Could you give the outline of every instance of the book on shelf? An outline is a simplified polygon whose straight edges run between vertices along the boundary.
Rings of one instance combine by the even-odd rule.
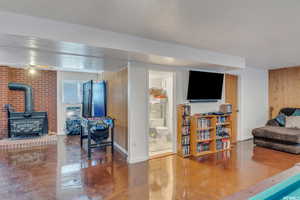
[[[181,132],[182,130],[182,135],[190,135],[190,127],[186,126],[184,126],[180,129],[182,129]]]
[[[201,153],[199,152],[209,151],[210,147],[209,148],[210,144],[209,142],[200,142],[202,143],[197,143],[197,152],[198,152]]]
[[[185,145],[189,145],[190,143],[190,136],[183,136],[182,139],[182,143],[180,144]]]
[[[216,149],[219,150],[229,149],[230,147],[230,140],[227,138],[223,139],[217,139],[216,142]]]
[[[207,128],[211,127],[211,123],[210,119],[206,118],[198,118],[197,121],[197,127],[200,128],[204,128],[202,129]]]
[[[185,105],[183,105],[183,115],[186,116],[190,116],[191,112],[191,106],[187,104]]]
[[[222,126],[219,126],[219,124],[216,128],[216,134],[217,138],[228,138],[230,134],[230,129],[226,127]]]
[[[191,124],[191,122],[190,117],[184,116],[183,117],[182,122],[182,126],[190,126]]]
[[[227,121],[227,116],[218,116],[217,119],[217,123],[221,123],[220,124],[228,122]]]
[[[189,155],[190,153],[190,146],[186,145],[187,146],[182,146],[182,154],[185,155]]]
[[[210,131],[208,130],[197,130],[197,140],[206,140],[210,139]]]
[[[184,157],[190,155],[190,144],[191,124],[191,119],[190,112],[191,114],[191,109],[189,104],[182,104],[178,105],[178,111],[177,109],[178,115],[178,137],[179,152],[181,152],[180,155]]]

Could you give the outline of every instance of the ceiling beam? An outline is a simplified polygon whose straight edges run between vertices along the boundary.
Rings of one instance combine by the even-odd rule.
[[[0,34],[8,34],[25,36],[36,37],[42,39],[47,39],[57,41],[63,41],[83,44],[96,47],[108,48],[149,55],[155,55],[179,59],[193,62],[206,63],[209,65],[216,65],[227,66],[233,68],[245,68],[245,58],[237,56],[228,55],[203,49],[198,49],[176,44],[152,40],[134,36],[89,27],[80,25],[50,20],[42,18],[21,15],[8,12],[0,12],[0,23],[1,27]]]

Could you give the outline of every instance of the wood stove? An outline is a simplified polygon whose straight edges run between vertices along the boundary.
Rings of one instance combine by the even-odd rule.
[[[32,87],[24,84],[16,83],[9,83],[7,87],[11,90],[17,90],[24,91],[25,103],[25,112],[15,112],[11,105],[6,105],[8,116],[8,138],[20,139],[24,138],[40,136],[48,133],[48,123],[47,112],[34,112],[34,109],[32,93]]]

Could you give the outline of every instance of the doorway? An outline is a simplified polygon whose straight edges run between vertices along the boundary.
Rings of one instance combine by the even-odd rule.
[[[148,133],[149,141],[149,156],[151,157],[167,153],[173,152],[173,145],[174,139],[173,134],[173,72],[158,71],[154,71],[150,70],[148,74],[149,96],[149,135]]]

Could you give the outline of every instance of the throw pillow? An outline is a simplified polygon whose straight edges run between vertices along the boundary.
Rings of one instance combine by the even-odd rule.
[[[296,109],[292,115],[293,116],[300,116],[300,109]]]
[[[289,128],[299,128],[300,130],[300,116],[290,116],[286,118],[286,126],[284,127]]]
[[[280,126],[285,126],[286,120],[286,116],[284,114],[280,113],[275,119],[277,121]]]

